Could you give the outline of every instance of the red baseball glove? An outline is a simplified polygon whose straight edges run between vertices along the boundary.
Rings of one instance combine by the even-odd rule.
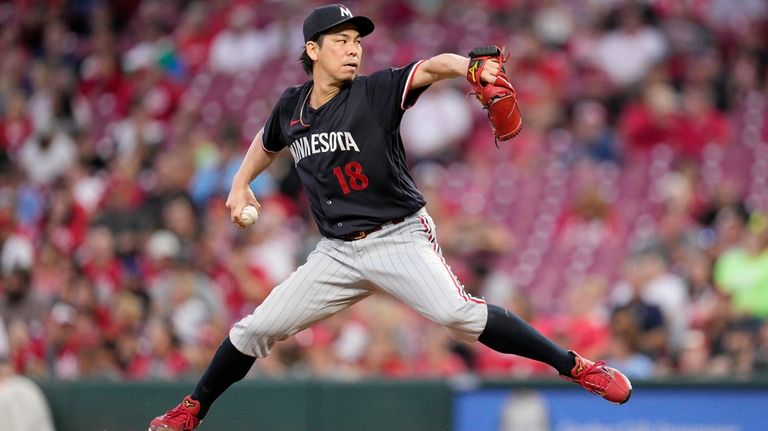
[[[516,92],[506,75],[504,67],[505,57],[502,49],[496,46],[474,48],[469,54],[470,60],[467,72],[467,79],[473,87],[473,93],[486,110],[497,142],[511,139],[519,133],[522,127],[522,119],[516,96]],[[481,80],[482,71],[487,62],[496,59],[501,68],[493,83],[486,83]]]

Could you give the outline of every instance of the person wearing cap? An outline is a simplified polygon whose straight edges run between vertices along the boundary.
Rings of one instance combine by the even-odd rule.
[[[287,147],[310,202],[311,212],[323,237],[305,263],[271,291],[261,305],[233,326],[193,391],[179,405],[151,421],[149,431],[190,431],[197,427],[215,400],[231,385],[244,377],[257,358],[267,357],[274,344],[377,292],[386,292],[443,327],[457,340],[482,343],[502,353],[515,354],[548,363],[565,378],[614,403],[624,403],[632,391],[628,380],[616,370],[588,360],[555,344],[514,314],[467,293],[445,261],[436,240],[434,223],[425,208],[426,203],[409,172],[399,128],[404,113],[433,82],[467,75],[470,59],[449,52],[400,67],[377,71],[366,77],[359,73],[363,52],[361,40],[375,29],[370,18],[355,15],[344,5],[336,4],[316,8],[303,22],[305,46],[300,60],[310,79],[285,91],[251,145],[233,181],[226,205],[230,210],[232,222],[239,227],[247,227],[241,215],[245,206],[261,207],[248,185]],[[494,60],[483,67],[480,80],[493,83],[502,66]]]

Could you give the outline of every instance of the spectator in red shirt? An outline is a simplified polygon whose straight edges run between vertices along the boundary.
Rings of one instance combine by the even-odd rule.
[[[31,120],[26,114],[26,97],[21,91],[14,91],[9,97],[6,103],[4,115],[0,116],[0,151],[4,151],[14,158],[16,157],[25,140],[33,133],[33,126]]]
[[[115,251],[115,239],[112,233],[105,226],[93,226],[88,231],[86,241],[80,254],[80,264],[85,275],[95,285],[99,298],[109,298],[124,287],[124,271]]]
[[[677,124],[677,137],[675,141],[677,148],[682,155],[698,159],[703,149],[709,144],[723,146],[731,140],[731,125],[728,117],[716,109],[714,103],[714,97],[711,90],[702,86],[686,86],[682,93],[682,110]]]
[[[178,378],[184,374],[190,366],[181,350],[179,340],[174,334],[171,327],[168,323],[158,320],[149,321],[145,331],[149,347],[147,352],[136,357],[129,367],[129,372],[132,378],[145,379],[149,378],[156,379],[171,379]]]
[[[475,360],[476,371],[480,374],[486,376],[512,376],[550,375],[548,367],[539,362],[518,356],[501,354],[481,344],[477,344],[475,348],[476,355]],[[538,315],[528,297],[518,292],[505,304],[506,308],[528,322],[541,333],[548,337],[553,338],[554,334],[554,328],[551,321],[545,317]]]
[[[605,355],[609,340],[610,334],[608,316],[608,310],[603,303],[608,287],[605,279],[598,276],[590,276],[578,282],[566,291],[567,311],[560,325],[561,331],[565,334],[574,350],[600,358]]]
[[[467,366],[460,356],[451,351],[451,341],[447,333],[441,328],[432,325],[424,327],[423,341],[422,350],[414,362],[413,367],[414,374],[420,377],[449,377],[461,374],[467,372]]]
[[[175,33],[175,43],[178,49],[181,60],[190,75],[194,75],[204,67],[208,60],[208,56],[209,48],[213,34],[219,29],[211,28],[210,21],[209,8],[205,2],[193,2],[187,8],[182,15],[180,24]]]
[[[132,86],[130,81],[126,79],[122,72],[113,34],[107,31],[98,31],[92,37],[92,53],[83,59],[80,68],[78,93],[83,96],[92,117],[92,125],[95,131],[100,132],[103,126],[102,122],[116,120],[127,114],[131,102]]]
[[[363,372],[370,375],[379,375],[389,377],[405,377],[409,372],[406,361],[402,357],[395,340],[394,334],[390,333],[386,328],[373,328],[362,363]]]
[[[642,98],[639,102],[631,104],[626,108],[620,118],[620,131],[627,143],[627,149],[631,151],[646,151],[657,145],[665,144],[674,147],[677,135],[678,98],[671,86],[665,83],[657,83],[646,84],[642,93]]]
[[[6,323],[7,327],[10,355],[9,359],[15,370],[20,373],[30,376],[46,376],[48,373],[45,355],[46,342],[42,336],[40,327],[33,331],[26,323],[20,320],[17,320]]]
[[[601,193],[595,185],[588,185],[578,192],[573,201],[572,205],[564,210],[560,216],[557,226],[556,238],[564,247],[571,247],[586,243],[600,243],[609,244],[614,243],[619,239],[623,228],[621,219],[618,213]]]
[[[87,212],[73,197],[72,190],[67,183],[55,183],[49,197],[48,206],[41,222],[41,230],[46,239],[55,247],[65,255],[71,256],[84,242],[89,223]]]

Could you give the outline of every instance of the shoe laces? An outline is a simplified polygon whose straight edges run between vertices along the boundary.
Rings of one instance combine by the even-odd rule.
[[[185,430],[189,429],[190,430],[197,425],[198,420],[194,414],[184,407],[185,406],[180,405],[170,411],[165,415],[166,419],[171,420],[175,422],[179,422],[178,419],[184,420],[184,428]]]
[[[612,378],[606,367],[605,361],[597,361],[586,367],[576,378],[577,381],[591,393],[603,396],[606,389],[611,382]]]

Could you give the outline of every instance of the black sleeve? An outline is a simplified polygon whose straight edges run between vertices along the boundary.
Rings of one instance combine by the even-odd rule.
[[[375,116],[381,120],[382,125],[388,129],[393,130],[398,127],[404,111],[415,103],[418,98],[429,86],[425,86],[415,89],[410,88],[415,71],[423,61],[419,61],[399,68],[391,68],[378,71],[366,78],[366,89],[368,101]]]
[[[269,152],[278,152],[285,148],[286,146],[280,124],[280,100],[275,106],[264,126],[264,131],[262,137],[262,144],[265,150]]]

